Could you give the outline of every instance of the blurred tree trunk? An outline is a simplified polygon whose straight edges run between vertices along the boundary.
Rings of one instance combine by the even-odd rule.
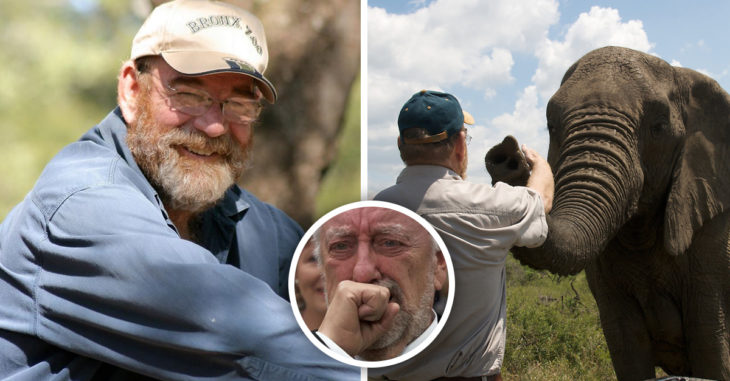
[[[251,9],[261,18],[266,30],[270,56],[267,75],[277,88],[280,97],[276,104],[268,108],[257,131],[254,152],[254,166],[244,181],[244,187],[265,201],[270,202],[284,210],[305,228],[311,225],[315,202],[322,178],[337,152],[337,136],[342,127],[350,88],[359,73],[360,63],[360,2],[352,0],[278,0],[257,2]]]
[[[261,199],[282,209],[306,228],[312,224],[315,201],[322,177],[330,165],[337,150],[337,137],[342,127],[349,91],[359,72],[360,64],[360,2],[352,0],[227,0],[257,15],[265,26],[270,57],[266,75],[275,85],[279,97],[277,103],[266,107],[260,124],[256,129],[252,168],[245,174],[242,186]],[[149,0],[155,6],[165,1]]]

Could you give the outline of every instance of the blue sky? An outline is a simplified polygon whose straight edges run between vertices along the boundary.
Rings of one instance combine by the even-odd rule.
[[[483,157],[487,150],[510,133],[545,156],[547,152],[547,136],[544,113],[547,101],[557,88],[564,72],[574,61],[592,49],[607,45],[625,46],[653,54],[675,65],[695,69],[716,79],[724,89],[730,90],[730,1],[665,1],[447,0],[417,1],[378,0],[368,2],[367,134],[368,176],[367,194],[369,198],[382,189],[394,183],[397,175],[403,167],[395,145],[397,134],[396,120],[400,107],[413,93],[425,88],[450,92],[457,96],[465,109],[474,115],[476,123],[468,132],[474,137],[469,147],[470,160],[468,176],[472,182],[489,183],[489,178],[483,166]]]

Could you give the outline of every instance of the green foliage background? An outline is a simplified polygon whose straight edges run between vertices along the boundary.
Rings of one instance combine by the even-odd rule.
[[[29,2],[22,0],[2,0],[0,10],[4,20],[0,25],[0,61],[4,64],[0,76],[0,184],[0,219],[4,218],[11,208],[20,201],[30,189],[44,166],[63,146],[77,139],[115,106],[116,74],[123,60],[128,57],[132,35],[142,22],[129,11],[127,2],[99,0],[93,9],[82,11],[63,1],[43,0]]]
[[[361,178],[360,166],[361,150],[360,142],[361,92],[359,77],[352,88],[349,98],[347,112],[345,118],[343,130],[340,137],[338,151],[333,163],[324,178],[317,198],[315,212],[315,220],[339,206],[360,200]]]

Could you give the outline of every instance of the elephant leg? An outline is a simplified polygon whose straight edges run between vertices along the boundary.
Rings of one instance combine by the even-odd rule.
[[[655,372],[651,342],[641,309],[635,299],[628,295],[619,291],[613,281],[615,275],[600,270],[602,260],[598,260],[587,267],[586,272],[588,282],[599,308],[601,324],[611,357],[618,381],[651,379],[655,377]]]
[[[692,376],[710,379],[725,380],[730,380],[730,352],[728,347],[727,312],[724,303],[719,295],[711,295],[715,290],[709,289],[697,300],[689,302],[689,316],[687,320],[687,346]],[[705,287],[713,287],[710,283]],[[714,318],[707,318],[709,316]]]
[[[689,274],[689,283],[685,289],[684,299],[687,306],[685,324],[688,352],[693,376],[714,379],[730,380],[730,213],[726,213],[708,222],[696,235],[687,254]]]

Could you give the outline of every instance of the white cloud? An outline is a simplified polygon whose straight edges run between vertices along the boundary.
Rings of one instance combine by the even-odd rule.
[[[461,82],[465,87],[482,88],[491,84],[495,84],[514,81],[511,75],[511,69],[514,64],[510,51],[503,48],[495,48],[492,52],[491,56],[486,54],[464,63],[464,70]]]
[[[497,94],[496,90],[488,88],[483,90],[483,98],[484,100],[488,100],[494,98]]]
[[[413,91],[413,83],[389,76],[387,73],[381,73],[370,71],[368,75],[368,134],[369,138],[375,137],[379,135],[378,128],[385,127],[396,120],[401,106]]]
[[[545,132],[545,115],[543,106],[539,108],[537,90],[534,85],[526,88],[521,95],[515,104],[514,111],[510,114],[503,114],[493,119],[492,124],[495,130],[500,132],[496,135],[501,138],[509,134],[514,136],[522,143],[524,143],[536,149],[542,154],[546,154],[546,145],[543,144],[547,139],[538,139],[536,131]],[[539,148],[545,148],[544,152]]]
[[[547,100],[557,89],[564,73],[573,63],[583,55],[594,49],[610,45],[627,47],[648,53],[652,47],[643,28],[643,23],[639,20],[631,20],[627,22],[622,22],[618,10],[593,6],[588,13],[581,13],[575,23],[570,26],[562,42],[545,39],[543,43],[536,49],[536,55],[539,60],[539,66],[533,78],[542,100]]]
[[[426,78],[445,87],[458,84],[477,89],[511,81],[510,73],[513,63],[511,51],[530,52],[547,34],[549,26],[558,20],[557,4],[554,0],[519,1],[437,0],[411,14],[389,14],[382,8],[368,8],[368,69],[375,73],[384,72],[404,80],[421,81]]]

